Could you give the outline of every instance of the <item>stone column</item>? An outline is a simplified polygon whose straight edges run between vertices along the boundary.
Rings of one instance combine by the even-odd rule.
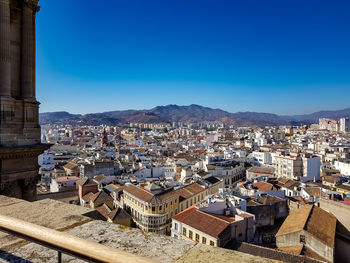
[[[31,0],[24,0],[23,3],[22,26],[22,81],[21,83],[22,99],[30,101],[35,101],[35,28],[34,30],[35,22],[35,16],[37,7],[35,1]]]
[[[11,97],[11,64],[10,43],[10,7],[9,0],[0,0],[0,97]]]

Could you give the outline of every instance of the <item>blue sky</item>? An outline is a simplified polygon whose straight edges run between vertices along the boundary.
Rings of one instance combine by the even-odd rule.
[[[65,110],[74,113],[84,113],[126,109],[144,109],[167,104],[189,105],[193,103],[215,108],[221,108],[230,112],[247,111],[270,112],[280,114],[299,114],[350,107],[350,1],[296,0],[235,1],[231,0],[156,0],[40,0],[41,9],[37,16],[37,97],[41,103],[41,112]]]

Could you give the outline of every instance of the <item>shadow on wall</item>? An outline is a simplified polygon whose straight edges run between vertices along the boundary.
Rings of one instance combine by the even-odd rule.
[[[15,262],[28,263],[32,263],[32,262],[17,256],[10,253],[6,252],[2,250],[0,250],[0,260],[3,260],[7,262]]]
[[[337,222],[336,234],[335,243],[335,262],[348,262],[348,261],[350,257],[350,231],[346,229],[346,228],[343,224],[338,221]]]

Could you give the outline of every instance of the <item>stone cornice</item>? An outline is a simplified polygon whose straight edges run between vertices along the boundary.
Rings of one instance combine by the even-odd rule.
[[[40,10],[40,6],[38,4],[39,0],[23,0],[24,5],[29,7],[32,8],[32,9],[34,12],[38,12]]]
[[[36,144],[38,145],[26,146],[6,147],[0,147],[0,159],[4,160],[5,159],[19,159],[27,157],[36,157],[41,154],[52,146],[51,144]]]

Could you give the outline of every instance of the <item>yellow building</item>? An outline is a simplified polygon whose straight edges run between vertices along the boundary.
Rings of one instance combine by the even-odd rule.
[[[218,181],[214,184],[209,185],[206,187],[195,183],[188,185],[176,190],[171,189],[158,194],[154,194],[147,190],[139,186],[131,185],[123,187],[123,192],[121,202],[121,206],[132,215],[135,223],[138,227],[144,231],[155,232],[165,234],[170,233],[171,223],[171,218],[188,207],[204,200],[205,196],[217,192],[219,187],[221,187],[222,181]]]
[[[220,216],[203,212],[199,210],[195,207],[191,207],[184,211],[173,217],[172,224],[172,229],[171,233],[172,237],[178,239],[182,239],[191,240],[198,243],[209,245],[216,247],[222,247],[226,245],[231,239],[231,222],[227,220],[221,218],[224,216]]]
[[[149,232],[155,232],[165,234],[168,232],[168,227],[171,217],[177,213],[178,213],[179,195],[156,195],[145,189],[134,185],[130,185],[123,188],[123,193],[122,197],[121,204],[126,211],[133,217],[135,223],[138,227],[144,231]]]

